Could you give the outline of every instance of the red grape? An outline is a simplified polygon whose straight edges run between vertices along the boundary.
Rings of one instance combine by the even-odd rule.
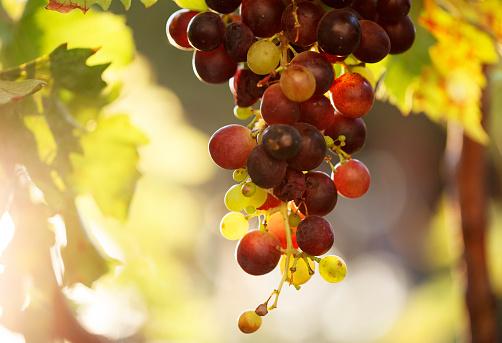
[[[362,196],[369,190],[371,178],[370,174],[366,166],[360,161],[352,158],[345,163],[339,163],[335,166],[336,172],[332,174],[332,178],[335,184],[339,194],[347,198],[357,198]]]
[[[372,84],[361,75],[357,73],[345,73],[335,79],[333,85],[330,90],[332,102],[336,109],[343,115],[354,118],[361,117],[369,112],[373,105],[374,101],[374,93]]]
[[[222,168],[231,170],[245,167],[247,162],[248,156],[250,152],[257,144],[255,139],[251,137],[251,131],[247,128],[243,126],[235,124],[231,124],[218,129],[210,138],[208,147],[210,156],[217,165]]]
[[[276,267],[281,257],[281,252],[276,248],[280,246],[280,242],[277,236],[270,232],[258,230],[254,230],[247,233],[239,242],[236,251],[236,259],[241,268],[247,273],[253,275],[263,275],[268,273]]]
[[[298,245],[301,250],[308,254],[316,256],[322,255],[330,250],[334,242],[334,232],[332,226],[328,221],[321,217],[313,215],[310,215],[301,221],[297,228],[296,235]]]

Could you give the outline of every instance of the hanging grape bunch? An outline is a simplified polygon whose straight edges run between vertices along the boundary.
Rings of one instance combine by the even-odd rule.
[[[410,48],[415,38],[415,27],[408,15],[411,5],[410,0],[347,0],[291,1],[288,6],[281,0],[205,0],[210,10],[202,13],[182,8],[171,15],[165,27],[170,43],[180,49],[193,51],[193,70],[202,82],[213,84],[228,82],[235,101],[234,116],[249,121],[248,125],[231,124],[218,129],[209,140],[209,155],[219,167],[233,171],[234,185],[225,193],[224,202],[230,212],[221,219],[220,230],[225,239],[238,240],[236,252],[237,262],[244,271],[252,275],[262,275],[270,272],[280,265],[282,276],[278,287],[257,309],[244,311],[237,321],[243,333],[254,333],[261,325],[263,316],[276,307],[281,290],[285,282],[297,288],[309,280],[317,268],[322,278],[331,283],[342,282],[347,272],[346,264],[340,257],[326,254],[334,244],[334,231],[330,223],[323,218],[335,208],[339,194],[346,198],[358,198],[366,193],[370,185],[370,173],[362,162],[351,157],[363,147],[366,139],[366,127],[362,117],[370,111],[374,101],[374,87],[363,75],[372,75],[364,64],[378,62],[388,55],[402,53]],[[316,170],[324,161],[332,167],[331,175]],[[250,220],[257,216],[258,227],[250,229]],[[334,165],[331,159],[338,156],[339,162]],[[336,64],[341,72],[335,76]],[[260,101],[259,110],[252,108]]]

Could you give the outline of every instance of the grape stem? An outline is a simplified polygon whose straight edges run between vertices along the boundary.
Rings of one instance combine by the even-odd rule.
[[[291,229],[288,218],[288,212],[287,203],[281,202],[280,208],[283,218],[285,226],[286,233],[287,247],[285,253],[285,266],[281,280],[278,287],[272,294],[272,296],[275,295],[275,299],[273,305],[268,309],[271,310],[277,307],[279,296],[282,289],[283,285],[287,278],[289,268],[289,262],[291,257],[296,250],[293,247]]]

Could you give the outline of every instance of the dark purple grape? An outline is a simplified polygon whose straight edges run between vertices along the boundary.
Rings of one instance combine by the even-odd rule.
[[[348,6],[352,4],[353,0],[320,0],[327,6],[333,8],[340,9]]]
[[[375,63],[383,59],[389,53],[391,44],[389,37],[383,28],[378,24],[369,20],[359,20],[362,32],[361,39],[359,46],[353,53],[354,56],[361,61],[367,63]]]
[[[190,44],[198,50],[205,51],[211,51],[220,46],[223,42],[225,31],[225,25],[222,19],[218,14],[211,12],[202,12],[193,17],[188,26],[187,30],[187,34]]]
[[[379,17],[379,18],[394,21],[398,21],[405,17],[410,12],[411,6],[411,0],[378,0],[376,3],[376,7]]]
[[[284,35],[294,44],[300,46],[309,46],[317,41],[317,25],[324,13],[323,9],[309,1],[304,1],[297,4],[297,16],[300,27],[295,27],[294,8],[293,4],[290,4],[284,11],[282,15],[281,24]]]
[[[277,124],[286,124],[291,125],[297,122],[301,114],[301,105],[299,102],[295,102],[286,97],[283,92],[279,83],[276,83],[269,86],[265,91],[262,97],[260,108],[262,118],[268,125]]]
[[[250,47],[256,40],[253,32],[244,23],[240,22],[233,22],[226,26],[224,41],[224,46],[227,53],[234,61],[239,62],[245,62],[247,59],[247,53]]]
[[[236,258],[239,265],[246,273],[253,275],[263,275],[268,273],[276,267],[281,257],[281,252],[276,248],[280,246],[280,242],[276,235],[268,231],[254,230],[247,233],[239,242],[236,249]]]
[[[301,137],[298,131],[293,126],[282,124],[274,124],[267,127],[263,133],[262,138],[262,143],[269,154],[273,157],[279,160],[286,160],[295,157],[298,153],[301,147]]]
[[[399,54],[404,52],[408,50],[413,44],[415,37],[415,33],[416,33],[414,24],[409,16],[405,16],[404,18],[398,21],[390,21],[383,19],[379,19],[378,22],[386,32],[388,34],[391,44],[390,50],[390,54]]]
[[[285,161],[277,160],[268,154],[263,144],[259,144],[250,151],[247,161],[247,168],[248,174],[254,183],[261,188],[272,188],[278,186],[284,178],[286,171],[287,165]]]
[[[194,72],[201,81],[212,84],[217,84],[227,82],[235,73],[237,69],[237,63],[230,58],[226,52],[222,43],[217,49],[207,52],[195,50],[192,62]]]
[[[285,202],[301,198],[304,193],[306,189],[306,185],[304,173],[292,168],[288,167],[284,178],[280,185],[274,188],[273,193],[277,198]]]
[[[334,231],[331,225],[328,221],[321,217],[313,215],[309,215],[301,221],[297,228],[296,235],[299,248],[306,253],[315,256],[319,256],[328,252],[334,244]]]
[[[322,95],[313,95],[310,99],[306,101],[301,103],[301,116],[299,122],[309,123],[314,126],[321,131],[327,128],[330,122],[333,120],[334,110],[333,106],[330,101],[326,96]]]
[[[243,0],[240,9],[242,20],[253,32],[257,37],[268,38],[281,31],[281,19],[285,6],[282,0]]]
[[[326,93],[330,88],[332,86],[335,75],[334,69],[331,63],[327,58],[316,52],[312,51],[306,51],[299,54],[292,59],[290,65],[300,65],[305,67],[309,69],[314,75],[316,82],[316,87],[314,95],[320,95]]]
[[[240,5],[242,1],[243,0],[205,0],[206,3],[209,8],[214,11],[223,14],[228,14],[234,12]]]
[[[249,107],[256,103],[263,93],[268,86],[257,87],[258,83],[266,76],[261,75],[257,75],[250,70],[245,68],[240,68],[242,69],[238,69],[233,78],[230,79],[230,88],[235,100],[235,105],[242,107]]]
[[[193,17],[199,13],[199,12],[186,9],[180,9],[172,14],[169,18],[166,24],[166,32],[170,43],[177,48],[183,50],[194,50],[193,46],[189,43],[187,35],[187,28],[190,21]]]
[[[348,55],[355,51],[359,44],[361,36],[361,28],[357,17],[349,11],[344,9],[333,9],[325,14],[321,19],[318,26],[317,33],[318,45],[326,52],[333,55]]]
[[[350,6],[350,8],[357,12],[362,18],[360,19],[363,19],[375,21],[378,19],[378,13],[376,7],[376,1],[374,0],[354,0]]]
[[[355,153],[362,149],[365,143],[367,131],[364,121],[360,118],[352,118],[344,116],[337,112],[334,115],[334,119],[324,133],[326,136],[330,136],[333,140],[337,140],[341,135],[345,136],[345,144],[342,148],[343,151],[350,155]]]
[[[327,152],[326,143],[324,137],[320,131],[312,125],[305,123],[297,123],[293,125],[298,131],[301,137],[301,149],[295,157],[287,160],[288,165],[300,171],[308,171],[317,168],[323,161]]]
[[[311,171],[305,174],[306,190],[302,197],[303,203],[295,199],[295,203],[302,214],[310,216],[311,215],[324,216],[330,213],[334,208],[336,206],[338,195],[336,187],[330,176],[323,172],[319,171]]]

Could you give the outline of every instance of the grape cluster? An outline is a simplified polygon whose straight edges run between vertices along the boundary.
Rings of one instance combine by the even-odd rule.
[[[364,64],[378,62],[390,54],[402,53],[410,48],[415,38],[415,28],[408,15],[411,5],[410,0],[353,0],[291,1],[288,5],[282,0],[205,0],[210,11],[203,12],[181,9],[170,16],[165,29],[171,44],[180,49],[193,51],[193,71],[201,81],[211,84],[228,82],[235,101],[234,115],[241,120],[250,120],[248,125],[231,124],[218,129],[209,140],[209,153],[214,162],[223,169],[232,170],[235,182],[225,195],[224,202],[230,212],[221,219],[220,230],[225,239],[238,240],[236,252],[237,262],[244,271],[252,275],[262,275],[270,272],[280,265],[282,276],[279,286],[266,301],[253,310],[243,311],[237,323],[243,333],[255,332],[261,325],[263,316],[276,307],[281,289],[285,282],[298,288],[310,279],[317,263],[320,276],[331,283],[341,282],[346,274],[346,265],[340,257],[332,255],[324,256],[334,245],[334,229],[324,217],[335,208],[339,195],[348,198],[359,198],[369,190],[370,174],[365,165],[351,156],[364,147],[366,136],[366,127],[362,117],[370,111],[374,102],[374,87],[371,73]],[[316,170],[324,161],[331,165],[332,175]],[[250,218],[258,218],[258,227],[250,230]],[[334,155],[341,160],[334,165],[331,160]]]

